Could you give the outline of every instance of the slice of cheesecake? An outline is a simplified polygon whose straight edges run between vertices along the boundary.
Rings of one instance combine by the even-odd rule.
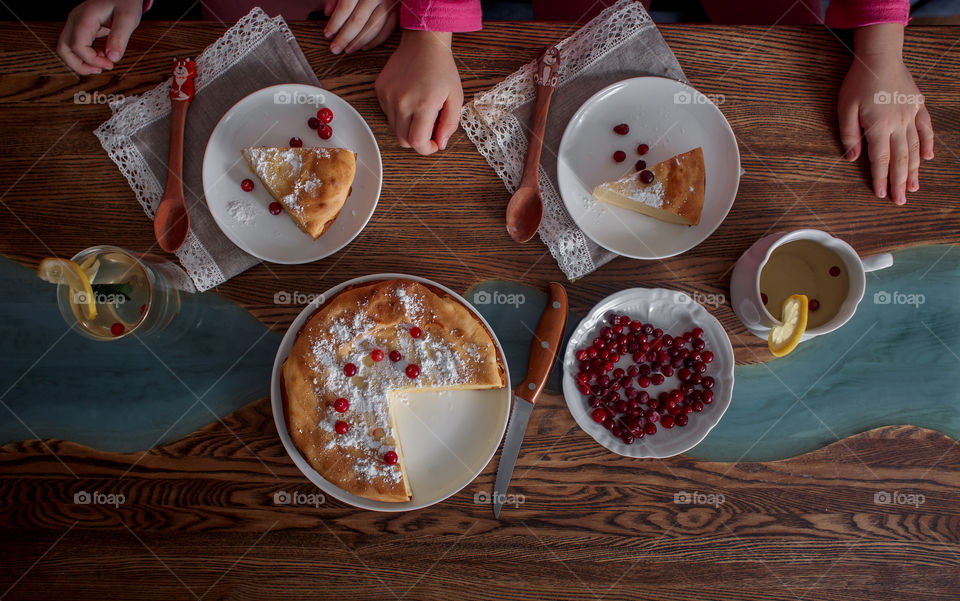
[[[315,239],[321,236],[335,220],[349,195],[356,171],[356,154],[350,150],[337,148],[288,148],[250,147],[242,150],[243,156],[271,194],[300,228]]]
[[[653,166],[650,170],[632,173],[617,180],[598,185],[592,192],[593,197],[598,201],[635,211],[666,222],[687,225],[695,225],[699,223],[703,205],[705,186],[705,171],[702,148],[697,148],[675,156]],[[644,183],[644,177],[650,180],[649,172],[653,176],[649,183]]]

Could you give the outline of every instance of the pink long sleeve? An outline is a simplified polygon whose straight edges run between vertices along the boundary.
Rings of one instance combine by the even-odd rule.
[[[402,29],[449,32],[479,31],[482,27],[481,0],[402,0],[400,19],[400,25]]]
[[[832,28],[847,29],[882,23],[898,23],[906,26],[909,19],[910,0],[831,0],[826,11],[825,24]]]

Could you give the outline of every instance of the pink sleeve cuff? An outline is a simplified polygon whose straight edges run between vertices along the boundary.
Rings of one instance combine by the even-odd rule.
[[[482,28],[482,13],[480,0],[402,0],[400,19],[400,25],[401,29],[447,32],[458,32],[477,31]]]
[[[840,29],[848,29],[883,23],[898,23],[905,26],[909,20],[910,0],[831,0],[828,6],[825,17],[825,23],[828,27]]]

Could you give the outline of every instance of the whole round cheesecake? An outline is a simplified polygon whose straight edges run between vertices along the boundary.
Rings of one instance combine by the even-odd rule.
[[[421,390],[462,390],[500,388],[505,385],[505,368],[492,337],[481,320],[456,299],[439,290],[413,280],[394,279],[362,284],[343,290],[319,308],[302,327],[282,368],[283,398],[287,426],[294,444],[309,464],[326,480],[357,496],[379,501],[402,502],[410,500],[413,494],[406,474],[392,403],[397,393]]]

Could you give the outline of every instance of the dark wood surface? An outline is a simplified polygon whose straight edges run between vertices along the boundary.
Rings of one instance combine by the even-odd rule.
[[[511,491],[525,498],[496,522],[488,506],[475,504],[475,495],[492,489],[496,460],[465,491],[430,509],[399,515],[365,513],[328,498],[319,508],[274,506],[275,491],[315,492],[284,453],[264,399],[170,446],[137,455],[106,454],[60,440],[7,445],[0,453],[0,598],[101,598],[588,599],[952,599],[960,596],[959,448],[942,434],[909,427],[889,427],[856,436],[800,458],[770,463],[710,463],[683,456],[663,461],[631,461],[606,452],[578,429],[558,397],[539,403],[521,452]],[[863,254],[917,244],[957,241],[960,223],[956,200],[960,138],[959,27],[910,28],[907,59],[927,100],[937,133],[937,159],[921,168],[921,188],[903,209],[871,197],[866,159],[851,165],[842,160],[834,114],[836,94],[849,61],[841,43],[822,28],[663,26],[662,30],[693,84],[705,93],[724,93],[723,111],[737,135],[745,171],[734,210],[715,234],[695,250],[662,262],[615,261],[567,287],[573,310],[583,311],[608,293],[639,284],[726,295],[732,262],[756,239],[773,228],[820,227],[846,239]],[[108,242],[142,251],[152,246],[152,227],[91,131],[110,114],[105,105],[74,105],[78,90],[131,94],[145,91],[165,78],[171,55],[195,54],[223,33],[223,25],[151,23],[140,27],[116,72],[81,80],[69,73],[52,53],[59,24],[0,25],[0,132],[1,253],[32,267],[45,255],[69,255],[92,244]],[[379,50],[343,59],[330,56],[319,26],[295,23],[293,30],[324,85],[357,106],[382,143],[385,179],[381,203],[369,226],[348,248],[323,261],[303,266],[258,266],[218,288],[278,331],[288,326],[300,308],[272,304],[276,290],[320,291],[346,278],[377,271],[399,270],[435,279],[461,291],[480,280],[499,277],[541,286],[562,276],[542,243],[513,244],[502,225],[507,192],[468,139],[457,133],[448,151],[426,159],[394,146],[371,85],[396,40]],[[481,33],[458,36],[456,50],[467,97],[492,85],[574,29],[566,24],[491,24]],[[677,505],[673,495],[684,491],[724,495],[720,507]],[[124,494],[120,507],[73,503],[78,491]],[[739,361],[765,360],[763,346],[733,335]],[[923,494],[923,505],[876,504],[876,493]],[[712,311],[734,335],[743,332],[726,304]]]

